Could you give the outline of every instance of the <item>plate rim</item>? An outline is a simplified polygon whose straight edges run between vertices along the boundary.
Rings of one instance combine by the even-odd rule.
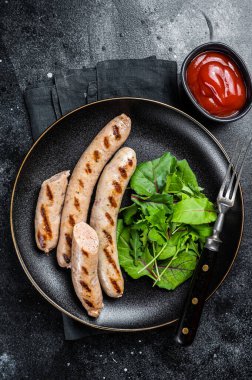
[[[13,186],[11,195],[10,212],[10,223],[12,239],[17,257],[25,273],[32,285],[48,302],[62,313],[86,326],[100,330],[104,330],[118,332],[135,332],[152,330],[171,325],[178,321],[178,318],[172,320],[161,324],[152,326],[135,328],[120,328],[103,326],[99,326],[82,320],[63,308],[50,298],[40,287],[33,278],[24,262],[15,237],[13,218],[13,207],[16,188],[22,169],[26,161],[35,147],[44,136],[47,133],[56,125],[68,116],[81,110],[95,105],[99,103],[112,102],[115,100],[138,100],[156,104],[175,111],[179,113],[192,121],[210,137],[218,146],[228,161],[230,163],[230,158],[222,145],[216,137],[201,123],[190,115],[176,107],[162,102],[150,99],[138,97],[114,97],[112,98],[99,100],[79,107],[65,114],[47,127],[44,131],[32,145],[26,154],[21,163],[17,172]],[[241,243],[244,229],[244,202],[242,188],[239,181],[239,189],[241,200],[242,220],[239,241],[233,259],[221,280],[207,298],[208,301],[213,295],[223,283],[230,272],[237,257]]]

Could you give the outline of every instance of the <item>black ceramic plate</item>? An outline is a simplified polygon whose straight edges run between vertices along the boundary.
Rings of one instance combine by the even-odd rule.
[[[179,159],[186,158],[197,175],[199,182],[211,200],[215,200],[228,163],[227,156],[218,141],[199,123],[181,111],[161,103],[142,99],[121,98],[97,102],[80,108],[63,117],[51,126],[46,131],[33,146],[25,158],[17,176],[13,192],[11,210],[11,224],[14,243],[20,261],[28,277],[39,292],[58,309],[81,322],[99,328],[128,331],[154,328],[171,323],[178,317],[188,285],[188,281],[174,291],[168,291],[152,287],[151,280],[143,278],[136,281],[125,275],[125,295],[120,299],[116,300],[105,298],[105,306],[99,318],[95,320],[87,316],[73,290],[69,270],[64,270],[58,267],[54,250],[48,257],[37,250],[35,243],[33,222],[37,197],[42,181],[60,171],[73,168],[82,153],[102,127],[111,119],[123,112],[132,117],[132,133],[125,144],[136,150],[138,162],[154,159],[168,150]],[[243,227],[243,205],[241,192],[239,190],[234,208],[228,213],[223,234],[225,237],[218,256],[215,274],[211,283],[209,295],[213,293],[223,280],[230,269],[238,251]],[[125,195],[124,204],[130,201]]]

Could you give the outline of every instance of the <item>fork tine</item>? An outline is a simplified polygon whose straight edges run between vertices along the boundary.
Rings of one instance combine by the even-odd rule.
[[[251,137],[247,145],[242,161],[236,181],[233,192],[231,199],[232,202],[234,202],[236,194],[238,187],[242,172],[245,160],[246,157],[250,146],[252,141],[252,139]]]
[[[238,157],[235,166],[233,170],[232,176],[231,178],[227,189],[225,195],[226,198],[229,198],[232,188],[233,183],[235,178],[238,166],[241,157],[245,147],[245,155],[249,146],[246,141],[246,136],[243,142],[241,149],[238,155]],[[243,164],[243,161],[242,162]]]
[[[222,198],[224,195],[224,191],[228,182],[229,175],[234,162],[237,155],[239,143],[239,140],[238,140],[235,147],[234,153],[230,161],[229,165],[222,183],[221,187],[219,191],[218,198]],[[238,163],[238,158],[237,161]],[[239,156],[238,157],[239,159]]]

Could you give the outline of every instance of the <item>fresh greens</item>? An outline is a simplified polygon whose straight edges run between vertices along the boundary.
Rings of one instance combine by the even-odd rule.
[[[139,164],[136,169],[129,185],[134,192],[131,196],[132,204],[122,209],[120,215],[117,226],[117,241],[120,265],[134,279],[146,276],[150,277],[157,286],[170,290],[174,289],[188,279],[192,274],[197,262],[198,257],[207,237],[211,234],[212,230],[210,223],[216,221],[216,214],[214,206],[206,197],[199,186],[195,175],[186,160],[179,161],[169,153],[165,153],[160,158]]]
[[[169,153],[166,153],[159,158],[152,161],[145,162],[138,165],[133,176],[131,180],[131,187],[137,194],[142,195],[150,196],[156,193],[161,193],[165,185],[167,177],[170,173],[174,172],[176,167],[176,158]]]
[[[182,223],[194,225],[197,225],[205,223],[209,223],[215,221],[216,216],[213,204],[206,198],[196,198],[193,197],[182,200],[174,205],[173,212],[172,221],[178,223]]]

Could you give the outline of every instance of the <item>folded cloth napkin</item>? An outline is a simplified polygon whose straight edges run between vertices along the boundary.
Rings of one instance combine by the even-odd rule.
[[[95,68],[72,69],[65,72],[56,73],[53,78],[36,84],[27,88],[24,95],[27,108],[30,120],[33,138],[35,141],[45,129],[64,114],[80,106],[102,99],[125,96],[139,97],[157,100],[173,105],[178,105],[177,64],[173,61],[160,60],[154,56],[142,59],[108,60],[109,61],[99,62]],[[105,333],[105,331],[90,328],[75,321],[63,315],[63,320],[65,336],[66,340],[73,340],[99,333]]]

